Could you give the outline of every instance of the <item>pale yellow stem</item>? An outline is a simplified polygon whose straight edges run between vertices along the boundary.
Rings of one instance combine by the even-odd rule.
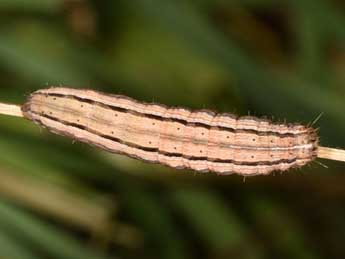
[[[318,149],[318,154],[316,155],[320,158],[333,160],[345,162],[345,150],[325,147],[320,146]],[[21,106],[19,105],[0,103],[0,114],[3,114],[12,116],[23,117],[23,114],[21,110]]]
[[[3,114],[12,116],[23,117],[22,111],[21,110],[21,106],[17,105],[11,104],[0,103],[0,114]]]
[[[345,162],[345,150],[332,148],[324,147],[319,147],[318,150],[318,155],[316,155],[320,158],[328,159],[333,160]]]

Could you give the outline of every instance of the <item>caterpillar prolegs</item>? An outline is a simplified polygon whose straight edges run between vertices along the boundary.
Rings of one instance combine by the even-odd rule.
[[[125,96],[105,94],[91,90],[85,90],[57,87],[39,90],[31,94],[27,101],[21,108],[24,116],[55,133],[97,146],[110,152],[122,154],[135,158],[154,163],[158,163],[172,167],[181,169],[185,168],[203,172],[211,171],[220,174],[228,174],[235,173],[246,176],[260,174],[264,175],[276,170],[283,171],[293,167],[300,167],[311,161],[317,156],[318,144],[318,137],[314,128],[298,124],[290,124],[274,123],[268,120],[249,116],[239,117],[233,114],[223,113],[218,114],[208,110],[201,110],[191,111],[187,109],[178,107],[169,107],[159,104],[143,103]]]

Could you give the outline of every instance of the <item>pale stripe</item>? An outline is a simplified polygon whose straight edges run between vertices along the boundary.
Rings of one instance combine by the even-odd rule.
[[[157,105],[157,104],[142,103],[127,97],[119,95],[105,95],[92,90],[83,90],[68,88],[54,87],[52,88],[39,90],[37,93],[48,94],[52,93],[68,95],[74,95],[81,98],[94,100],[94,101],[103,103],[107,105],[112,105],[116,104],[117,107],[136,111],[137,112],[160,116],[164,118],[170,118],[186,120],[191,123],[204,123],[210,126],[219,127],[228,127],[236,123],[236,119],[230,117],[225,114],[217,114],[213,121],[213,116],[203,111],[191,111],[187,109],[178,107],[167,108],[166,106]],[[284,124],[267,124],[266,130],[259,128],[257,123],[251,119],[246,119],[246,117],[239,117],[240,122],[235,129],[254,130],[259,130],[263,132],[268,131],[273,131],[282,134],[288,133],[297,134],[308,132],[308,129],[301,125],[297,125],[289,128]],[[191,113],[193,113],[193,118],[189,118]],[[262,121],[262,125],[267,122]]]

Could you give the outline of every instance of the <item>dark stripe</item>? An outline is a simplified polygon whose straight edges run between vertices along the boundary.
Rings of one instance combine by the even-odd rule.
[[[118,143],[134,148],[142,150],[148,152],[156,152],[156,153],[171,157],[181,157],[189,160],[198,161],[206,161],[220,163],[229,163],[237,165],[252,166],[256,166],[261,165],[270,166],[277,165],[283,163],[288,163],[290,164],[297,161],[297,157],[293,159],[284,159],[272,161],[249,162],[230,160],[232,159],[212,159],[205,156],[200,157],[196,156],[187,156],[180,153],[173,153],[159,150],[158,148],[154,148],[146,147],[136,144],[124,141],[118,138],[104,134],[98,132],[83,125],[76,123],[71,123],[52,116],[39,114],[35,112],[31,111],[30,112],[39,116],[44,117],[51,120],[56,121],[62,124],[72,127],[87,131],[98,136]],[[43,125],[42,121],[38,121]]]
[[[223,142],[217,142],[204,140],[197,137],[192,140],[189,138],[184,137],[186,136],[180,137],[179,137],[175,135],[170,135],[165,133],[161,133],[162,138],[175,141],[181,141],[181,138],[183,143],[190,142],[194,144],[204,145],[208,144],[211,146],[217,146],[221,148],[228,148],[230,144],[231,145],[235,147],[240,147],[241,149],[248,150],[254,150],[252,149],[256,147],[254,146],[249,146],[235,145]],[[72,114],[77,116],[81,114],[75,110],[68,107],[62,107],[56,104],[48,104],[49,107],[53,108],[62,112],[66,112],[67,111]],[[160,132],[156,131],[149,131],[137,130],[135,131],[128,128],[128,132],[137,132],[140,134],[146,134],[151,136],[155,136]],[[88,118],[100,124],[102,124],[107,126],[111,126],[111,125],[108,120],[103,120],[96,117],[94,118],[96,119]],[[284,146],[274,146],[277,147],[290,148],[286,150],[292,150],[295,146],[286,147]],[[273,147],[269,146],[261,146],[261,148],[265,148],[265,150],[269,150]],[[43,102],[34,102],[40,104]],[[315,140],[309,140],[312,142]],[[116,124],[120,126],[121,124]]]
[[[46,94],[40,93],[33,93],[48,96],[52,96],[66,98],[74,99],[82,102],[87,103],[94,105],[97,105],[104,108],[108,108],[112,110],[121,112],[130,113],[135,115],[149,118],[154,119],[161,121],[169,121],[179,123],[185,126],[194,127],[192,126],[201,127],[209,130],[214,129],[235,133],[249,133],[254,134],[260,136],[266,136],[270,135],[277,136],[281,138],[288,137],[293,137],[301,135],[308,134],[308,132],[293,134],[295,133],[282,133],[271,131],[261,131],[250,129],[235,129],[231,127],[221,126],[212,126],[205,123],[197,122],[192,123],[187,121],[187,120],[175,118],[167,118],[157,115],[149,114],[136,111],[120,107],[113,105],[106,104],[92,100],[93,99],[83,98],[78,96],[72,95],[67,95],[55,93],[50,93]]]

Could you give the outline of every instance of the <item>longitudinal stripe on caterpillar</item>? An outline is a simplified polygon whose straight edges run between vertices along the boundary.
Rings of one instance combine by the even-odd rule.
[[[297,145],[290,147],[281,147],[277,146],[273,147],[269,146],[264,147],[255,147],[255,150],[287,150],[303,148],[308,148],[312,147],[312,144],[303,144],[301,145]],[[251,146],[238,146],[229,144],[217,143],[211,141],[207,142],[212,145],[216,145],[219,147],[225,147],[233,149],[244,149],[251,150],[254,148]],[[191,139],[187,139],[183,136],[179,137],[175,137],[167,135],[161,132],[161,136],[165,136],[163,137],[168,139],[177,141],[182,139],[183,142],[187,142]],[[95,117],[94,120],[101,124],[105,124],[106,126],[110,126],[110,124],[104,122],[104,120],[100,120]],[[153,136],[157,134],[157,132],[152,132],[154,133],[141,131],[137,130],[142,134],[145,134]],[[196,140],[198,139],[195,139],[191,141],[195,144],[201,144]],[[75,111],[69,110],[67,111],[73,114],[79,114]],[[52,119],[55,120],[59,120],[59,118],[53,118],[52,116],[48,116]],[[195,124],[185,124],[191,126],[195,126]],[[57,106],[53,107],[58,110],[60,108]],[[128,129],[126,130],[129,132],[133,132],[132,130]],[[64,124],[68,124],[68,122],[63,122]],[[285,134],[280,137],[282,137],[286,136],[286,134]],[[225,130],[223,129],[219,129],[218,127],[218,130]],[[40,104],[44,105],[44,102]],[[83,125],[79,125],[79,129],[81,126]],[[91,128],[87,130],[91,131]],[[252,130],[248,130],[249,133]],[[102,133],[98,133],[99,136]],[[268,131],[266,134],[269,135]],[[122,126],[118,124],[117,126]],[[128,111],[123,111],[126,112],[130,112]],[[51,105],[51,107],[53,106],[55,105]],[[273,134],[275,133],[270,133]]]
[[[274,134],[278,135],[282,137],[287,136],[291,136],[308,133],[308,129],[303,126],[302,125],[300,131],[293,132],[288,128],[279,129],[278,127],[275,132],[274,129],[274,125],[272,126],[273,130],[272,131],[261,129],[261,131],[257,129],[251,129],[247,127],[233,127],[230,123],[224,124],[225,123],[213,124],[209,122],[208,124],[199,120],[193,120],[193,117],[189,122],[187,118],[175,117],[173,113],[171,117],[166,117],[162,114],[152,113],[145,113],[136,109],[132,110],[124,107],[120,105],[116,107],[116,103],[112,104],[107,104],[103,103],[83,97],[76,96],[70,94],[66,95],[54,93],[46,94],[40,93],[36,94],[42,94],[46,96],[50,96],[73,99],[88,103],[94,105],[105,107],[122,112],[130,112],[139,115],[145,116],[149,118],[160,120],[167,120],[180,123],[184,125],[191,125],[201,127],[208,129],[212,127],[218,127],[219,130],[227,130],[233,132],[243,130],[247,132],[252,132],[258,135]],[[129,100],[134,103],[138,102],[126,96],[117,95],[112,98],[117,98],[122,99]],[[265,120],[247,116],[240,118],[244,121],[244,117],[254,121],[258,121],[265,122]],[[220,114],[220,115],[229,117],[235,121],[237,121],[238,117],[234,115],[230,114]],[[209,113],[209,115],[215,117],[216,114],[214,112],[203,110],[197,112]],[[155,104],[155,106],[160,106],[166,110],[166,106]],[[153,105],[151,104],[145,104],[148,105]]]
[[[163,105],[140,103],[127,97],[112,95],[107,95],[89,90],[81,90],[65,88],[51,88],[33,93],[23,108],[24,115],[58,134],[66,135],[116,153],[120,153],[155,163],[160,163],[177,168],[188,168],[199,171],[214,171],[221,174],[236,173],[243,175],[266,174],[274,170],[286,170],[292,167],[302,166],[316,157],[318,141],[315,129],[296,124],[274,124],[266,120],[250,117],[237,117],[233,115],[216,114],[205,110],[192,112],[183,108],[168,108]]]
[[[151,148],[138,145],[132,143],[126,142],[118,138],[111,136],[108,134],[103,134],[92,129],[86,127],[82,125],[75,123],[70,123],[48,115],[41,115],[41,117],[55,121],[65,125],[77,128],[83,130],[85,130],[96,135],[125,145],[134,148],[140,149],[144,151],[151,152],[157,152],[164,155],[171,157],[182,157],[189,160],[207,160],[211,162],[224,163],[233,163],[239,165],[259,165],[257,164],[264,165],[272,165],[279,164],[282,162],[293,162],[297,160],[297,158],[291,159],[290,161],[288,160],[268,161],[252,162],[238,161],[230,160],[214,159],[210,160],[209,158],[200,156],[198,157],[187,157],[180,153],[172,153],[161,151],[157,148]],[[35,114],[38,115],[40,114]]]

